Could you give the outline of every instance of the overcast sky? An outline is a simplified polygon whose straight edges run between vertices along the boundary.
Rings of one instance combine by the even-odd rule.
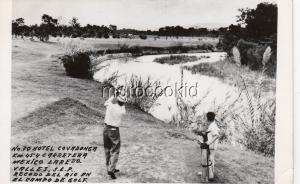
[[[236,22],[236,15],[238,15],[238,9],[247,7],[254,8],[259,2],[277,2],[274,0],[13,0],[13,19],[21,17],[25,18],[25,23],[28,25],[41,23],[41,14],[47,14],[55,18],[59,18],[63,24],[67,24],[72,17],[77,17],[81,25],[91,24],[102,25],[106,25],[113,24],[118,26],[118,28],[133,28],[146,30],[147,29],[158,29],[159,27],[181,25],[185,27],[194,26],[214,28],[223,26],[227,26]]]

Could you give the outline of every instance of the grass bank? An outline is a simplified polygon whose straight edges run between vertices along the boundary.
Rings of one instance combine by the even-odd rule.
[[[247,66],[239,66],[234,63],[231,58],[226,58],[225,60],[212,63],[201,63],[196,65],[190,66],[185,66],[184,69],[188,70],[195,74],[199,74],[218,78],[229,85],[236,86],[239,84],[241,77],[244,81],[250,90],[254,90],[253,88],[257,82],[258,75],[263,77],[262,85],[261,85],[263,92],[275,92],[276,90],[276,79],[267,75],[264,74],[260,71],[256,71],[252,70]]]

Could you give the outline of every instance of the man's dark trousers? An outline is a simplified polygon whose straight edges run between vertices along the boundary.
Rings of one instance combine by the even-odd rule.
[[[103,138],[105,154],[106,159],[106,163],[107,171],[110,172],[114,172],[118,159],[120,151],[121,142],[120,137],[119,128],[108,125],[105,124],[103,132]]]

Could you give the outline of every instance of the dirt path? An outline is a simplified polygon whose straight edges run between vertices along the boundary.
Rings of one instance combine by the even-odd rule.
[[[99,147],[77,170],[88,170],[93,173],[89,182],[112,182],[107,176],[105,168],[102,134],[104,113],[105,109],[103,105],[105,99],[101,98],[101,84],[93,81],[76,79],[65,76],[62,65],[57,62],[57,58],[53,56],[62,52],[61,46],[57,44],[47,44],[38,42],[22,41],[13,41],[12,97],[13,103],[12,145],[86,145]],[[200,182],[200,178],[196,174],[200,167],[199,154],[199,147],[195,142],[191,141],[189,132],[171,127],[151,116],[136,109],[128,107],[128,112],[121,128],[122,147],[118,166],[121,171],[116,182]],[[216,156],[216,174],[220,183],[273,183],[273,159],[269,159],[259,155],[222,145]]]

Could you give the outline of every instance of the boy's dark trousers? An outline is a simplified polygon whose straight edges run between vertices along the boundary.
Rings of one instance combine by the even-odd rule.
[[[119,128],[117,127],[115,127],[105,124],[103,132],[103,138],[105,154],[106,159],[106,163],[107,171],[110,172],[114,172],[115,168],[116,170],[116,165],[118,160],[120,149],[121,144],[120,137]]]

